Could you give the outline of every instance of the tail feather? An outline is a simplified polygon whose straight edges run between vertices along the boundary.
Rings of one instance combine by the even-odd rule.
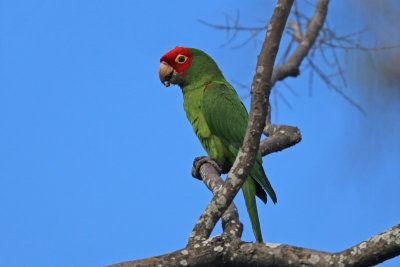
[[[267,204],[267,194],[261,186],[257,183],[255,183],[256,189],[256,196],[265,204]]]
[[[257,243],[262,243],[263,241],[261,231],[258,214],[256,203],[256,182],[250,177],[248,177],[244,183],[242,187],[242,191],[244,196],[246,206],[250,219],[252,226],[253,232],[256,239]]]
[[[274,203],[278,202],[277,201],[277,198],[275,193],[269,181],[261,164],[261,163],[256,161],[256,162],[252,170],[251,169],[250,175],[268,194]]]

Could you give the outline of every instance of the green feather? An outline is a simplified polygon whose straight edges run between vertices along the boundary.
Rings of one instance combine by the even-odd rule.
[[[242,187],[242,190],[245,201],[246,206],[250,219],[252,226],[253,232],[258,243],[262,243],[263,241],[260,226],[255,196],[256,194],[256,186],[254,180],[249,177],[248,177],[244,183]]]
[[[230,169],[243,142],[247,126],[248,118],[248,114],[245,108],[233,87],[226,81],[218,67],[211,57],[199,50],[190,48],[193,58],[190,67],[185,71],[186,76],[180,78],[178,83],[182,90],[184,98],[184,108],[188,119],[192,125],[197,136],[210,157],[214,158],[224,169]],[[266,203],[264,189],[275,203],[277,201],[275,193],[265,174],[262,164],[261,154],[259,152],[255,164],[244,184],[242,189],[253,230],[257,242],[262,242],[262,238],[257,209],[255,197],[257,195]]]

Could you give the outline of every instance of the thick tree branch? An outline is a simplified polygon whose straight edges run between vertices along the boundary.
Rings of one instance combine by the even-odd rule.
[[[299,43],[297,47],[286,63],[274,68],[271,79],[271,86],[273,86],[276,82],[284,79],[290,76],[298,76],[300,72],[299,69],[302,62],[308,54],[313,46],[322,28],[326,18],[328,8],[329,0],[320,0],[317,4],[313,18],[309,22],[306,33],[303,36],[299,27],[294,21],[291,21],[291,25],[294,31],[294,37]],[[264,156],[274,152],[280,151],[296,144],[301,141],[301,135],[300,130],[296,127],[281,125],[271,125],[271,110],[269,105],[268,112],[266,118],[266,127],[263,132],[269,137],[262,141],[260,145],[261,154]]]
[[[153,257],[141,260],[131,261],[112,265],[112,267],[167,266],[241,266],[245,267],[250,266],[270,267],[275,266],[287,267],[298,266],[346,266],[350,267],[354,266],[372,266],[383,262],[396,256],[400,255],[400,223],[385,232],[375,236],[357,245],[338,253],[331,253],[288,245],[267,243],[263,244],[245,243],[247,242],[235,243],[221,236],[217,236],[202,242],[196,246],[183,249],[157,257]]]
[[[248,125],[243,144],[239,151],[236,159],[221,190],[216,193],[196,224],[188,241],[188,245],[207,239],[210,235],[218,220],[232,202],[237,193],[243,184],[253,166],[259,147],[259,142],[262,131],[265,125],[266,109],[271,87],[271,78],[273,67],[280,42],[293,1],[294,0],[279,0],[276,6],[269,25],[265,40],[258,59],[256,73],[252,85],[252,95],[251,106]]]
[[[329,0],[319,0],[315,14],[308,26],[304,36],[299,30],[296,37],[301,39],[300,44],[286,63],[272,70],[273,65],[284,25],[293,1],[279,1],[268,28],[267,38],[264,42],[257,64],[257,71],[252,86],[252,99],[249,123],[244,143],[225,183],[221,179],[218,172],[212,164],[204,162],[199,169],[199,175],[215,196],[195,226],[186,248],[160,256],[139,260],[120,263],[111,266],[118,267],[157,266],[371,266],[400,255],[400,224],[355,246],[338,253],[331,253],[281,244],[256,244],[244,242],[240,242],[241,226],[236,208],[232,201],[246,178],[253,165],[258,147],[264,155],[278,151],[298,143],[301,139],[301,135],[297,127],[281,125],[271,125],[270,118],[269,94],[271,87],[276,81],[281,80],[289,76],[298,76],[300,63],[305,58],[316,39],[325,19]],[[223,235],[207,239],[222,213]],[[267,117],[264,133],[269,137],[258,145],[263,124]]]
[[[274,68],[271,80],[271,86],[273,86],[276,82],[284,79],[290,76],[298,76],[300,72],[299,69],[300,65],[305,57],[307,56],[311,48],[314,44],[321,29],[325,21],[326,16],[328,8],[329,0],[321,0],[317,3],[315,12],[313,17],[310,21],[308,25],[306,33],[302,36],[301,40],[298,45],[294,52],[285,64],[278,66]]]
[[[224,234],[233,236],[231,238],[240,238],[243,230],[243,226],[239,219],[239,215],[236,207],[234,203],[232,202],[222,216],[221,221],[222,219],[222,225]],[[223,186],[224,182],[214,167],[214,166],[209,163],[206,163],[201,165],[200,169],[200,173],[202,180],[210,191],[215,195]]]

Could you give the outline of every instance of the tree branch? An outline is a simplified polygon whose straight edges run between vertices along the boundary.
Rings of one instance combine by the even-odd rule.
[[[263,157],[274,152],[277,152],[294,145],[300,142],[302,138],[300,131],[297,127],[290,126],[284,125],[278,125],[268,124],[264,130],[264,134],[268,136],[265,140],[261,141],[260,146],[260,151]]]
[[[258,58],[256,73],[252,85],[252,97],[248,125],[243,144],[239,151],[235,161],[221,190],[216,193],[196,224],[188,241],[188,245],[207,239],[210,235],[218,220],[232,202],[253,167],[259,147],[259,142],[262,131],[265,125],[266,109],[269,99],[269,95],[271,87],[271,78],[273,67],[280,42],[293,1],[294,0],[279,0],[271,19],[261,52]]]
[[[152,257],[145,259],[120,263],[110,267],[169,266],[241,266],[245,267],[249,266],[272,267],[279,266],[283,267],[296,266],[345,266],[349,267],[356,266],[372,266],[383,262],[396,256],[400,255],[400,223],[390,229],[363,242],[357,245],[338,253],[331,253],[304,248],[289,245],[265,243],[266,244],[257,244],[244,242],[237,244],[231,242],[221,236],[217,236],[213,238],[206,240],[192,248],[187,248],[170,253],[157,257]]]
[[[328,8],[329,0],[320,0],[317,4],[313,18],[309,22],[306,33],[302,36],[300,26],[293,21],[290,23],[294,33],[294,37],[299,43],[293,54],[289,58],[287,62],[274,68],[271,79],[271,87],[277,82],[291,76],[298,76],[300,72],[299,68],[303,60],[308,54],[313,46],[324,23],[326,18]],[[282,125],[271,125],[271,109],[268,102],[268,112],[266,118],[266,127],[263,132],[269,137],[260,143],[260,151],[263,156],[279,151],[299,143],[302,139],[300,131],[297,127]]]
[[[157,266],[371,266],[400,255],[400,224],[355,246],[338,253],[331,253],[281,244],[255,244],[240,241],[242,228],[236,208],[232,201],[246,178],[254,163],[256,153],[258,149],[265,155],[278,151],[300,142],[301,134],[297,127],[282,125],[274,125],[270,123],[270,113],[269,96],[271,88],[276,82],[290,76],[298,76],[300,63],[308,54],[316,39],[325,19],[329,0],[319,0],[314,17],[310,22],[304,35],[297,28],[297,39],[302,38],[299,45],[286,63],[273,69],[273,65],[278,48],[283,29],[293,1],[287,0],[279,0],[268,28],[267,36],[258,59],[257,68],[252,85],[252,100],[248,127],[245,140],[225,183],[222,180],[213,165],[209,163],[205,163],[201,166],[199,171],[203,181],[215,196],[197,223],[193,231],[186,248],[161,256],[111,265],[115,267]],[[223,235],[207,239],[222,213]],[[264,132],[268,137],[259,144],[260,135],[265,121],[266,125]]]
[[[232,202],[222,216],[221,220],[222,222],[222,226],[224,234],[229,235],[233,238],[241,238],[242,233],[243,229],[243,224],[239,220],[239,215],[236,207],[234,203]],[[210,163],[206,163],[201,165],[200,170],[200,174],[204,183],[211,192],[215,195],[219,191],[220,191],[223,186],[224,182],[214,167]]]
[[[285,64],[278,66],[274,68],[271,80],[272,87],[276,82],[284,79],[290,76],[296,77],[300,74],[299,68],[303,60],[308,54],[311,48],[314,44],[321,29],[325,21],[326,16],[328,8],[329,0],[321,0],[317,3],[315,12],[313,17],[310,21],[308,25],[306,33],[302,37],[302,38],[294,52]]]

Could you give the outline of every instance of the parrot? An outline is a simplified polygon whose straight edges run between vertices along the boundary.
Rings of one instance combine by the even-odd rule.
[[[248,119],[248,113],[233,87],[228,83],[214,60],[204,52],[198,49],[177,46],[160,58],[159,77],[162,83],[167,87],[171,84],[178,85],[183,93],[183,105],[187,118],[191,124],[198,139],[210,158],[214,159],[222,169],[229,170],[232,166],[245,137]],[[278,202],[277,197],[263,169],[261,154],[259,150],[254,166],[245,181],[241,189],[245,200],[246,207],[251,223],[254,235],[257,243],[263,242],[256,203],[256,195],[265,205],[267,201],[267,193],[274,203]]]

